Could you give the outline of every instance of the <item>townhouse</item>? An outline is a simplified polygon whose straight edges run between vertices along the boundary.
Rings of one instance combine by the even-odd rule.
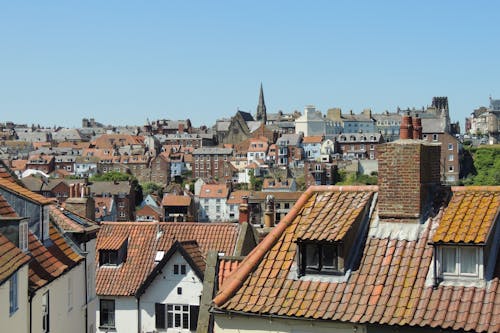
[[[199,217],[201,221],[228,221],[229,217],[227,214],[228,213],[227,206],[227,201],[229,194],[230,189],[228,188],[226,184],[206,184],[202,185],[199,196],[200,202]]]

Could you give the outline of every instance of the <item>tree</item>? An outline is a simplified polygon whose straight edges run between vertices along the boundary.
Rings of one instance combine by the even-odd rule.
[[[157,195],[161,197],[162,196],[163,188],[161,185],[153,182],[146,182],[142,184],[141,184],[143,195],[146,196],[150,194],[154,194]]]

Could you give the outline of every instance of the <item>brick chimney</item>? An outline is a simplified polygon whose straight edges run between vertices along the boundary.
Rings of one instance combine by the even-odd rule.
[[[70,184],[69,198],[65,202],[65,209],[69,210],[81,216],[83,216],[91,220],[95,221],[95,203],[94,199],[90,195],[90,187],[82,183]]]
[[[419,116],[417,115],[412,119],[413,135],[413,139],[422,139],[422,125],[421,118],[417,117]]]
[[[378,203],[379,219],[388,221],[395,220],[399,222],[418,222],[425,218],[424,214],[428,205],[432,199],[432,195],[440,185],[440,145],[411,139],[403,139],[378,146],[379,170],[378,182],[379,186]],[[404,124],[409,124],[407,119]]]
[[[242,202],[239,206],[239,223],[248,223],[249,221],[249,215],[248,198],[247,196],[243,196],[242,198]]]
[[[400,139],[412,139],[413,137],[413,129],[412,118],[410,115],[408,111],[407,114],[403,115],[402,118],[400,128]]]

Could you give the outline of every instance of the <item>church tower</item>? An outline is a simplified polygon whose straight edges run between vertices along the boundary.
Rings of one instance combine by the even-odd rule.
[[[259,102],[257,107],[256,118],[257,121],[261,121],[264,124],[266,124],[267,120],[267,116],[265,103],[264,98],[262,83],[261,83],[260,87]]]

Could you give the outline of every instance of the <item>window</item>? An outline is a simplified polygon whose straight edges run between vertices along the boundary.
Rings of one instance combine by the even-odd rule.
[[[451,153],[448,157],[448,161],[453,161],[454,159],[454,155],[452,154]]]
[[[13,315],[18,309],[18,288],[17,273],[16,271],[11,277],[9,281],[9,311],[10,315]]]
[[[448,167],[448,171],[451,172],[455,171],[454,170],[454,166],[452,165],[451,165]]]
[[[450,143],[448,145],[448,150],[453,150],[453,145],[454,144]]]
[[[166,326],[165,323],[165,315],[159,312],[165,309],[165,304],[161,304],[156,306],[157,313],[156,314],[156,320],[157,328],[174,328],[187,329],[193,331],[197,329],[198,314],[199,312],[199,306],[188,305],[180,304],[166,304]]]
[[[178,287],[177,289],[177,293],[178,295],[182,295],[182,287]]]
[[[174,264],[174,275],[179,275],[177,274],[185,275],[186,273],[186,265],[182,264]]]
[[[457,277],[479,277],[478,258],[478,253],[477,248],[469,246],[465,247],[443,246],[441,249],[441,270],[444,277],[448,276]]]
[[[438,134],[433,134],[433,141],[438,141]]]
[[[50,311],[49,294],[49,290],[42,295],[42,328],[44,333],[45,333],[49,332],[50,328]]]
[[[337,245],[333,244],[323,243],[319,244],[315,243],[304,243],[300,245],[300,260],[301,274],[311,273],[333,274],[340,273],[340,270],[338,266],[338,250]]]
[[[113,300],[105,299],[101,299],[100,302],[100,326],[103,327],[115,327],[115,301]]]
[[[114,250],[100,250],[99,253],[99,257],[100,265],[117,265],[118,263],[118,251]]]

